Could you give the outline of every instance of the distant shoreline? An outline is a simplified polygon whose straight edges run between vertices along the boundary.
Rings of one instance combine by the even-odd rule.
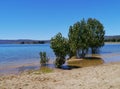
[[[18,40],[0,40],[0,44],[43,44],[50,43],[50,40],[33,40],[25,39],[22,39]]]
[[[120,42],[105,42],[105,44],[120,44]]]

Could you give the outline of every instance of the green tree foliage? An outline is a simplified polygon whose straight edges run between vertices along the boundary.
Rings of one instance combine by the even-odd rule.
[[[25,42],[23,41],[19,44],[25,44]]]
[[[65,56],[68,54],[71,59],[72,56],[79,57],[77,58],[83,57],[81,58],[85,57],[86,54],[89,48],[93,49],[92,50],[92,53],[95,53],[97,49],[103,46],[104,44],[104,35],[105,33],[103,25],[97,20],[95,19],[89,18],[87,21],[85,20],[84,19],[76,23],[72,26],[69,27],[68,40],[66,38],[62,37],[62,35],[63,34],[59,33],[54,37],[51,40],[51,47],[53,50],[57,58],[56,59],[56,63],[57,67],[59,67],[63,64],[65,60]]]
[[[56,59],[55,63],[56,67],[61,67],[61,65],[65,63],[65,56],[67,55],[68,49],[68,40],[66,38],[62,37],[62,35],[63,34],[59,33],[57,35],[52,38],[51,39],[51,47],[53,50],[56,56]]]
[[[69,39],[70,52],[69,50],[70,57],[74,56],[79,57],[84,57],[87,52],[87,51],[89,47],[89,38],[90,34],[89,30],[87,26],[87,24],[84,19],[82,20],[81,21],[76,23],[72,26],[70,26],[68,35]]]
[[[90,18],[87,20],[87,24],[90,31],[91,33],[90,40],[89,44],[90,42],[90,47],[92,51],[92,53],[95,53],[96,52],[98,48],[102,47],[104,44],[104,35],[105,33],[103,25],[97,20],[95,19]]]
[[[79,39],[79,52],[78,50],[79,57],[84,57],[87,52],[89,48],[90,34],[90,32],[87,26],[87,24],[85,20],[83,20],[85,19],[81,20],[80,24],[80,28]]]
[[[118,39],[117,42],[120,42],[120,39]]]
[[[79,43],[79,26],[80,28],[79,24],[80,26],[79,22],[75,24],[73,25],[75,26],[70,26],[68,35],[69,39],[69,55],[70,57],[75,56],[77,56],[77,51]]]
[[[40,64],[43,65],[47,63],[48,63],[49,59],[46,54],[46,52],[40,52],[39,56],[40,54]]]

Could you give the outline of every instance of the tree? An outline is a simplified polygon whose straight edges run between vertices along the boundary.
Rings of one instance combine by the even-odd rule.
[[[92,53],[95,53],[97,49],[98,49],[104,45],[104,35],[105,33],[103,25],[97,20],[95,19],[89,18],[87,21],[85,20],[84,19],[80,21],[75,23],[74,25],[69,27],[68,40],[66,38],[62,37],[62,35],[63,34],[59,33],[54,37],[51,40],[51,47],[53,50],[57,58],[56,59],[56,63],[57,67],[59,67],[63,64],[65,60],[65,56],[68,54],[71,59],[72,56],[79,57],[77,58],[83,57],[81,58],[85,57],[86,54],[89,48],[93,49],[92,50]]]
[[[120,39],[118,39],[117,42],[120,42]]]
[[[87,24],[85,20],[83,20],[85,19],[81,20],[80,25],[80,29],[79,33],[80,31],[79,36],[79,52],[78,50],[79,54],[79,57],[83,57],[81,58],[85,57],[86,53],[88,52],[89,46],[90,36],[90,32],[87,26]]]
[[[45,41],[38,41],[39,44],[45,44]]]
[[[104,35],[105,33],[103,25],[97,20],[95,19],[90,18],[87,20],[87,24],[89,29],[91,33],[90,39],[91,39],[89,43],[91,44],[89,44],[92,51],[92,53],[96,53],[98,48],[102,47],[103,45],[104,47]]]
[[[82,20],[81,21],[76,23],[72,26],[70,26],[68,35],[69,41],[70,51],[69,49],[70,55],[70,57],[75,56],[81,58],[79,57],[84,57],[88,50],[89,46],[89,42],[90,38],[89,37],[90,33],[88,27],[87,29],[87,24],[85,20],[84,19]]]
[[[25,42],[23,41],[21,42],[19,43],[21,44],[25,44]]]
[[[70,26],[68,35],[69,41],[69,55],[70,57],[75,56],[77,57],[77,53],[79,42],[79,26],[80,28],[79,24],[80,25],[78,21],[77,23],[72,26]]]
[[[65,56],[67,55],[68,51],[68,40],[66,38],[62,37],[62,35],[63,34],[59,33],[52,38],[51,39],[51,47],[53,50],[56,56],[56,60],[55,63],[56,67],[61,67],[61,65],[65,63]]]

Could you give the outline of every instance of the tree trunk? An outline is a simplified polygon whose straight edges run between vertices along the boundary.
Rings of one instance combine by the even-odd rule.
[[[98,52],[98,48],[97,47],[93,47],[92,49],[91,47],[92,54],[94,54]]]

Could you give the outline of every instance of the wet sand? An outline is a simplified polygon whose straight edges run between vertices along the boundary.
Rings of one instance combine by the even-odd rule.
[[[17,74],[24,71],[34,69],[39,69],[40,68],[40,64],[38,63],[33,63],[31,64],[26,64],[14,66],[6,66],[0,67],[0,75],[4,75],[7,74],[5,75],[10,74]]]
[[[1,67],[0,65],[0,75],[4,75],[13,74],[18,74],[25,71],[32,70],[40,69],[40,63],[39,62],[35,62],[33,63],[21,64],[12,66],[6,65],[7,66],[3,66]],[[50,67],[54,67],[53,62],[55,60],[50,60],[48,63],[49,68]]]
[[[0,89],[120,89],[120,62],[116,62],[118,63],[113,63],[103,64],[98,66],[94,66],[90,67],[80,68],[69,70],[53,69],[55,70],[51,73],[45,74],[38,74],[25,72],[17,75],[13,74],[12,75],[0,76]]]

